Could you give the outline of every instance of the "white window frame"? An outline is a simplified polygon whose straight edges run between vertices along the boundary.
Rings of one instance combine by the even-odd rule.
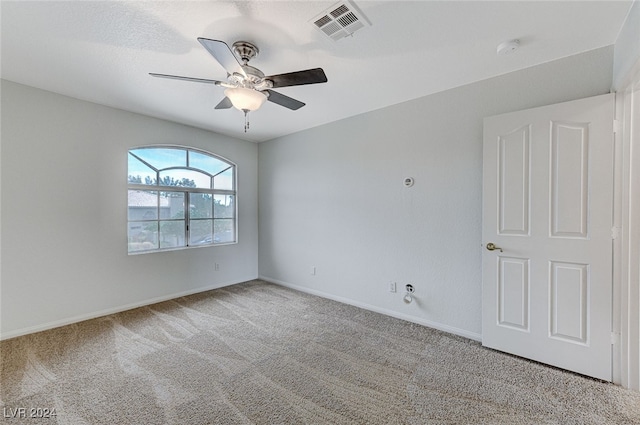
[[[133,255],[180,250],[195,248],[238,244],[238,208],[237,185],[237,165],[231,161],[217,154],[200,149],[186,146],[174,145],[153,145],[130,148],[127,153],[127,159],[131,155],[156,173],[156,184],[133,183],[128,181],[128,190],[153,191],[158,197],[156,217],[151,219],[131,219],[127,213],[127,232],[131,223],[138,222],[157,222],[159,227],[161,222],[173,221],[184,223],[185,232],[184,237],[184,246],[170,247],[162,247],[159,240],[156,247],[149,249],[143,249],[131,250],[131,241],[128,235],[128,254]],[[194,194],[208,194],[212,196],[219,195],[233,196],[234,209],[232,218],[215,218],[215,208],[213,204],[210,218],[191,218],[190,197]],[[212,239],[210,243],[199,243],[194,245],[190,244],[191,239],[190,228],[191,220],[211,220],[213,229],[215,229],[216,220],[232,220],[233,230],[233,241],[215,242],[215,230],[212,234]],[[164,186],[159,184],[161,172],[171,170],[189,170],[204,174],[210,178],[211,182],[210,188],[204,188],[180,186]],[[173,149],[185,151],[186,161],[186,166],[179,165],[162,168],[157,168],[152,164],[132,152],[141,149]],[[172,192],[183,194],[184,198],[183,210],[184,214],[182,218],[162,218],[160,212],[160,201],[161,193]],[[214,158],[229,166],[214,174],[202,169],[189,166],[189,151]],[[229,171],[227,170],[232,169],[232,189],[214,189],[214,177]],[[127,179],[131,176],[128,168]]]

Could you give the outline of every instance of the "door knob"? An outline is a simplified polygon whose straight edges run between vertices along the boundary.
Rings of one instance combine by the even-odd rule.
[[[486,249],[490,251],[498,250],[501,252],[503,252],[503,249],[497,246],[493,243],[492,244],[491,242],[486,244]]]

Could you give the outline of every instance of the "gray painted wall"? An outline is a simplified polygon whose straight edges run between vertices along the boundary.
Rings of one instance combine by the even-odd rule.
[[[257,148],[255,144],[200,130],[78,100],[2,80],[1,230],[1,334],[5,338],[112,312],[183,294],[236,283],[256,278],[258,274],[257,205]],[[239,244],[139,255],[127,256],[127,149],[150,144],[175,144],[191,146],[214,152],[236,163],[238,168]],[[220,271],[214,271],[215,262],[220,263]]]
[[[613,50],[610,46],[371,112],[259,144],[259,274],[265,279],[395,316],[478,339],[481,331],[481,280],[482,120],[485,116],[577,99],[609,92],[612,80]],[[416,286],[415,303],[403,304],[401,287],[408,283]],[[410,189],[403,186],[403,179],[410,176],[416,180]],[[388,291],[389,282],[397,282],[399,291],[395,294]]]
[[[613,88],[618,89],[623,82],[625,78],[640,59],[640,0],[635,0],[630,10],[626,20],[619,34],[615,44],[614,54],[613,81]]]

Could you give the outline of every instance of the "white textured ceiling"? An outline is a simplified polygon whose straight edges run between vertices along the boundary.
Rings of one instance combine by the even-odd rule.
[[[1,78],[109,106],[174,121],[257,142],[284,135],[451,88],[614,43],[633,1],[505,1],[355,1],[373,25],[337,42],[328,39],[308,21],[337,2],[333,1],[107,1],[97,2],[77,1],[1,1]],[[329,83],[277,89],[283,94],[305,102],[306,106],[295,112],[269,102],[250,116],[251,129],[243,133],[244,118],[240,110],[213,110],[223,96],[223,89],[212,85],[149,77],[150,72],[225,80],[226,72],[197,41],[197,36],[222,40],[230,44],[241,39],[258,45],[261,54],[250,63],[270,75],[318,67],[323,67]],[[509,56],[496,56],[496,46],[507,39],[520,39],[521,48]]]

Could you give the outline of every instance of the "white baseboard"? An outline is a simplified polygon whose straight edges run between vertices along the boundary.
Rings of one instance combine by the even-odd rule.
[[[219,283],[209,286],[167,295],[103,310],[86,314],[62,319],[16,330],[0,334],[0,341],[47,330],[75,323],[106,316],[117,313],[166,301],[211,290],[229,286],[248,281],[254,280],[258,277],[253,276],[245,279],[231,281]]]
[[[462,329],[412,316],[384,308],[367,304],[351,299],[308,288],[265,276],[259,276],[259,279],[272,283],[307,293],[364,309],[403,320],[446,332],[481,342],[482,338],[481,334],[467,331]]]
[[[150,305],[161,302],[232,285],[256,279],[256,277],[247,277],[249,278],[219,283],[209,286],[153,298],[138,302],[73,317],[63,319],[0,334],[0,341],[80,322]],[[342,297],[264,276],[259,276],[258,279],[300,291],[364,309],[446,332],[481,342],[481,334],[471,332],[458,328],[412,316]]]

